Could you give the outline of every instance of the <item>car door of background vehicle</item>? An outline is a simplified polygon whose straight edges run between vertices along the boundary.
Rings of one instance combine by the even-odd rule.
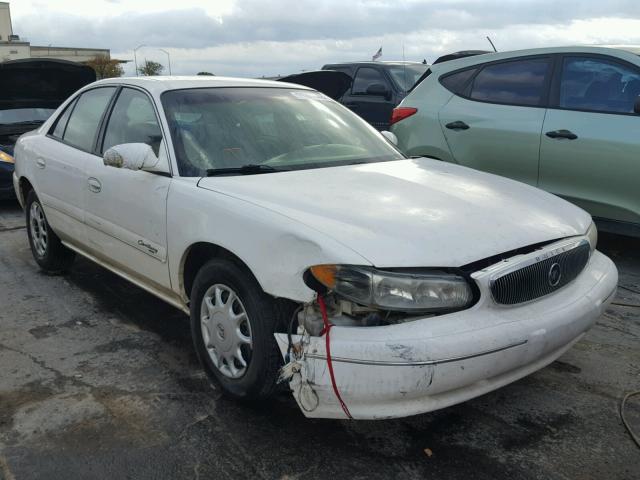
[[[551,105],[545,119],[541,144],[540,177],[539,186],[577,204],[596,217],[640,224],[640,115],[633,113],[635,100],[640,93],[640,68],[612,57],[573,54],[564,56],[559,61],[561,68],[552,92]]]
[[[80,247],[86,245],[86,230],[84,222],[84,192],[86,184],[85,173],[86,163],[92,156],[91,152],[97,137],[100,121],[116,89],[112,87],[102,87],[86,91],[69,105],[58,118],[36,152],[35,181],[36,192],[44,206],[48,222],[63,240]]]
[[[537,185],[540,137],[545,113],[549,80],[551,75],[551,62],[549,57],[528,57],[492,63],[444,76],[440,80],[445,87],[456,93],[439,112],[439,120],[454,159],[463,165],[515,179],[533,185]]]
[[[126,87],[120,90],[105,123],[96,154],[87,165],[85,183],[87,233],[93,255],[135,278],[143,279],[161,290],[170,288],[167,257],[166,206],[168,193],[171,177],[153,173],[105,166],[101,154],[112,146],[129,143],[148,143],[158,156],[167,155],[153,102],[144,91]]]
[[[358,68],[355,74],[351,90],[343,96],[342,103],[360,116],[373,126],[379,130],[385,130],[389,128],[390,120],[392,111],[395,106],[393,99],[393,91],[390,83],[381,69],[368,66],[363,66]],[[388,93],[386,96],[368,94],[367,91],[371,86],[376,84],[384,86]]]

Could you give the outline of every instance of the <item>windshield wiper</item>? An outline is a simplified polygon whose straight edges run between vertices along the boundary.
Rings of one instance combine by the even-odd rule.
[[[242,175],[248,175],[268,173],[287,171],[290,171],[287,169],[283,169],[261,164],[248,164],[239,167],[219,168],[210,169],[206,170],[206,174],[208,177],[215,176],[231,175],[235,174]]]

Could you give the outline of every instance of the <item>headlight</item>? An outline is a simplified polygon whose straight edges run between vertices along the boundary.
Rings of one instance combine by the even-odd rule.
[[[362,305],[373,306],[388,310],[410,312],[435,312],[443,310],[455,310],[469,306],[473,301],[473,292],[467,280],[460,276],[444,272],[412,273],[390,272],[378,270],[371,267],[343,265],[318,265],[310,268],[311,273],[317,281],[340,296]]]
[[[591,252],[592,252],[596,249],[598,238],[598,233],[597,228],[593,220],[586,234],[586,235],[590,244]]]
[[[10,155],[5,152],[1,151],[0,152],[0,162],[9,163],[13,164],[14,162],[14,158]]]

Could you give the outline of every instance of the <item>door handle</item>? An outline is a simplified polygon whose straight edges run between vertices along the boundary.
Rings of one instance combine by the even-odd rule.
[[[93,177],[92,177],[88,179],[88,184],[89,190],[95,193],[99,193],[101,190],[101,182],[97,179]]]
[[[465,122],[461,121],[455,121],[445,125],[447,129],[456,130],[466,130],[470,128]]]
[[[564,130],[559,130],[546,132],[546,136],[553,139],[557,139],[560,138],[565,139],[574,140],[578,138],[579,137],[572,132],[568,130],[562,129]]]
[[[46,163],[44,159],[40,158],[39,157],[36,161],[36,165],[41,169],[43,169],[46,167]]]

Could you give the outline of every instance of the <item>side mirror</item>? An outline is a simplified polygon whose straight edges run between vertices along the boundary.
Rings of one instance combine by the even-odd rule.
[[[389,93],[390,93],[386,86],[384,84],[376,83],[368,86],[366,90],[366,94],[370,95],[388,97]]]
[[[634,105],[634,111],[636,114],[640,114],[640,96],[637,96]]]
[[[114,146],[105,151],[103,157],[104,165],[116,168],[123,168],[133,170],[149,170],[154,171],[160,162],[159,158],[155,154],[149,145],[142,143],[128,143]]]
[[[382,131],[381,134],[386,140],[395,146],[399,145],[398,144],[398,141],[397,136],[393,133],[389,131]]]

